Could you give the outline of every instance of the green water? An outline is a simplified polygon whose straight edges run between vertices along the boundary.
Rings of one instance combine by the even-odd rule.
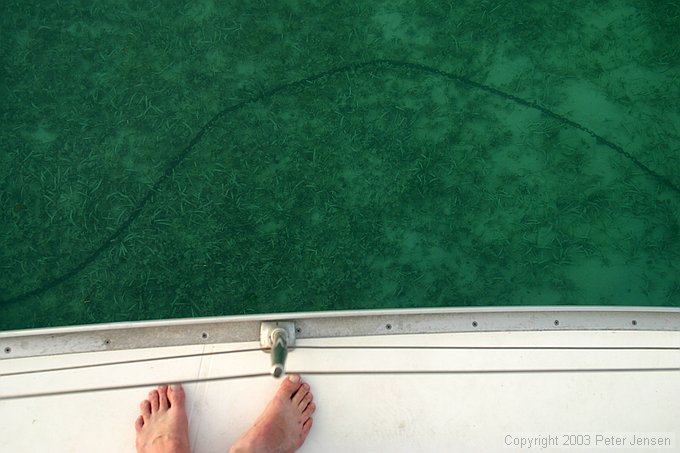
[[[301,311],[417,307],[529,305],[607,305],[680,306],[680,4],[669,1],[527,2],[495,1],[307,2],[303,0],[274,2],[65,2],[5,1],[0,24],[2,117],[0,163],[0,330],[148,319]]]

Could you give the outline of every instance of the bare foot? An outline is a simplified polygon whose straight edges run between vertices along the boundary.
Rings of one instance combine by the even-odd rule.
[[[251,453],[292,453],[302,446],[312,426],[313,420],[311,416],[316,407],[312,401],[313,397],[308,384],[302,383],[299,376],[290,376],[282,382],[278,391],[250,430],[238,439],[229,452],[234,453],[246,452]]]
[[[169,389],[167,386],[159,386],[158,389],[150,392],[147,400],[142,401],[140,406],[142,415],[137,418],[135,425],[136,433],[136,446],[138,453],[190,453],[188,430],[188,422],[184,406],[185,395],[181,385],[171,385]]]

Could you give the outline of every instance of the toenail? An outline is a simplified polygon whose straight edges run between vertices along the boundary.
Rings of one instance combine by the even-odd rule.
[[[292,383],[298,383],[300,380],[300,376],[298,375],[291,375],[290,374],[289,379]]]

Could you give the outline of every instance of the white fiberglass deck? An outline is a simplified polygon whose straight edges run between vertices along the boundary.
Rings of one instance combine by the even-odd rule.
[[[373,375],[302,375],[311,386],[317,406],[313,428],[301,452],[482,452],[539,450],[506,446],[523,438],[574,433],[610,436],[671,436],[672,447],[660,450],[647,447],[629,451],[680,451],[676,440],[680,417],[680,371],[639,372],[614,372]],[[134,424],[139,404],[150,387],[121,390],[4,400],[0,399],[0,452],[134,452]],[[288,354],[287,371],[474,370],[646,368],[680,368],[680,350],[600,350],[522,349],[402,350],[312,349],[296,348]],[[0,377],[0,396],[154,382],[172,382],[269,371],[269,355],[256,351],[13,376]],[[269,376],[185,385],[193,453],[226,452],[233,441],[253,422],[281,382]],[[576,331],[475,332],[299,339],[296,345],[559,346],[663,346],[680,348],[680,333],[676,331]],[[1,373],[143,358],[260,347],[258,342],[233,343],[97,352],[0,360]],[[590,447],[601,447],[596,451],[618,451],[622,448],[596,444],[593,437]]]

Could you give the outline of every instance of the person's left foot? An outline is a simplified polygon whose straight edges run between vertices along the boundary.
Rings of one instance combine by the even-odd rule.
[[[184,405],[185,395],[181,385],[172,385],[170,386],[159,386],[158,389],[150,392],[147,400],[142,401],[140,406],[141,414],[136,421],[135,425],[136,433],[136,447],[138,453],[190,453],[188,426],[188,421]]]

